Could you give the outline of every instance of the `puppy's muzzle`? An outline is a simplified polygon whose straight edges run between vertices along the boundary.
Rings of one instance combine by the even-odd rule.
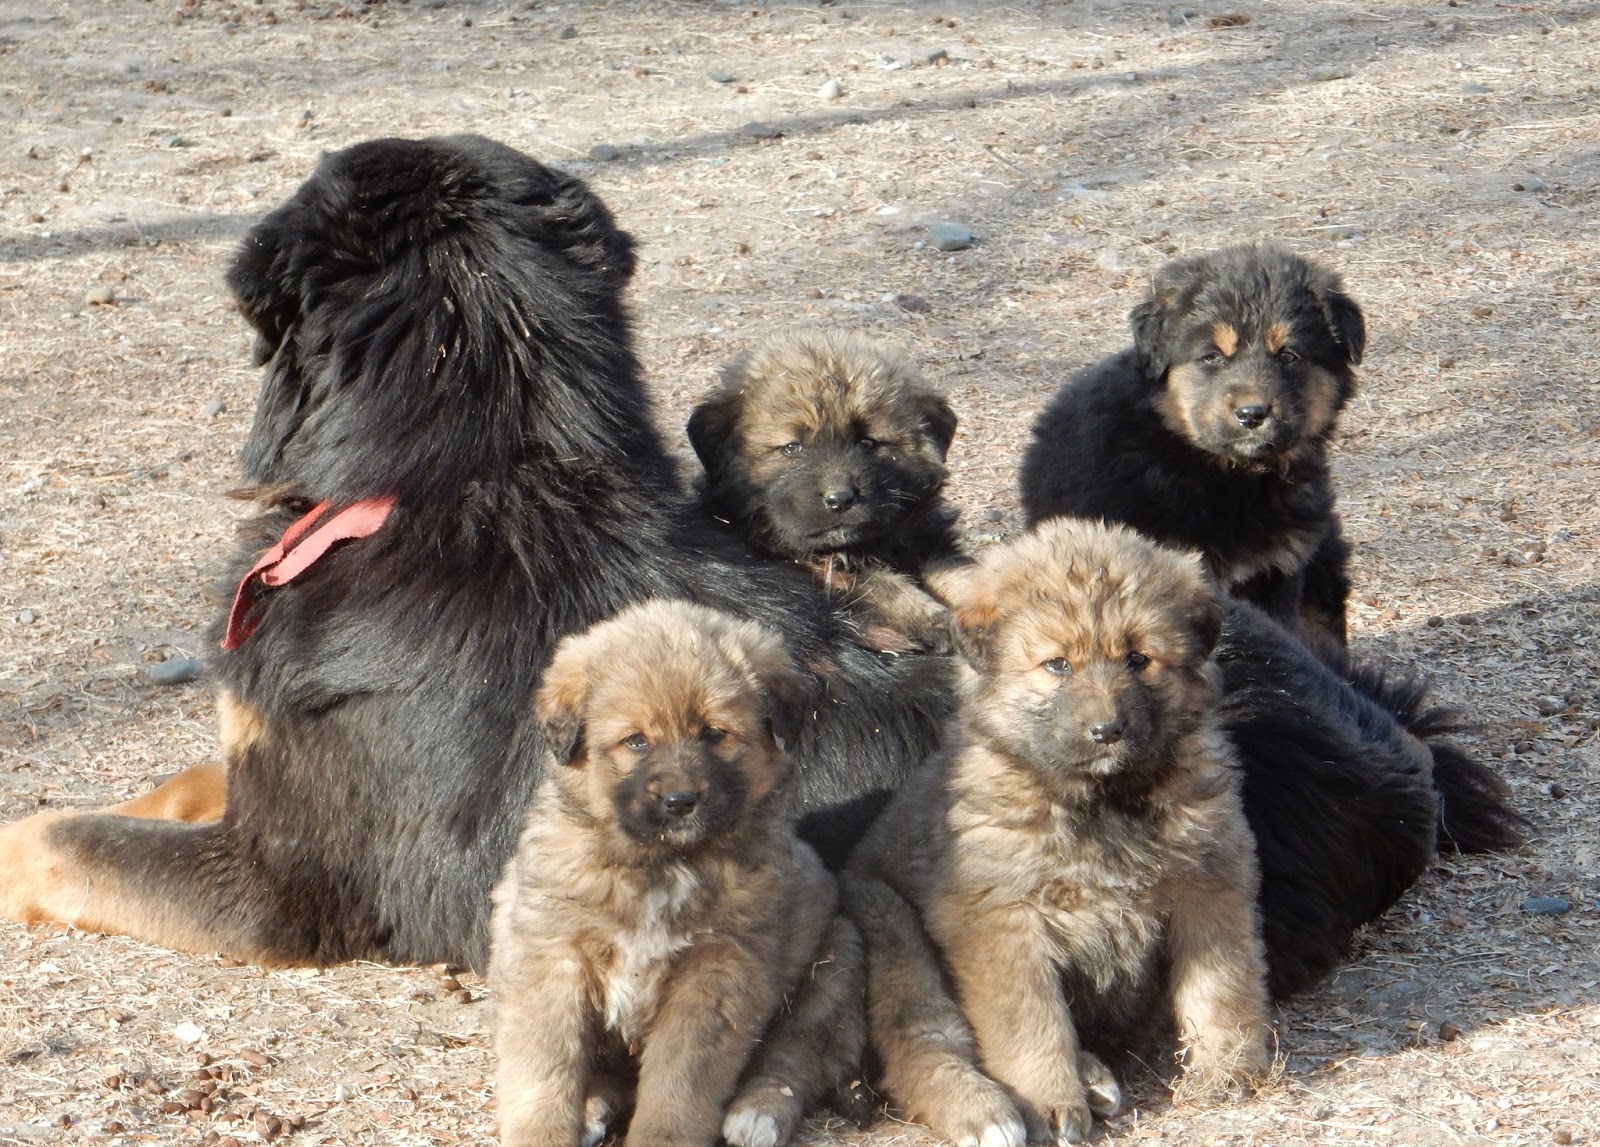
[[[1272,407],[1268,404],[1252,403],[1234,407],[1233,416],[1240,426],[1248,430],[1255,430],[1264,424],[1272,414]]]
[[[681,818],[691,815],[700,803],[700,794],[692,790],[676,790],[664,794],[659,799],[661,806],[671,816]]]

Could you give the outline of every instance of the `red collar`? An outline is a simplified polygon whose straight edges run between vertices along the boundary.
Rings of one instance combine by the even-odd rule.
[[[388,495],[363,499],[340,511],[316,529],[311,529],[329,510],[331,502],[323,501],[288,528],[277,543],[265,552],[241,581],[231,608],[221,646],[225,650],[234,650],[258,627],[259,619],[248,616],[260,595],[261,587],[277,587],[292,581],[315,563],[336,543],[343,540],[368,537],[382,527],[394,509],[395,497]]]

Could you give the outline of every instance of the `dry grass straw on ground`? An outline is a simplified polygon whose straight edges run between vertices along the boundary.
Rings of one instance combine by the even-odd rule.
[[[153,777],[210,758],[212,709],[203,685],[152,686],[147,665],[166,654],[198,654],[214,560],[228,546],[235,461],[255,397],[246,336],[219,286],[222,263],[247,222],[294,187],[323,150],[376,134],[481,130],[584,173],[644,245],[634,304],[663,419],[676,426],[721,361],[762,335],[798,322],[853,326],[903,344],[946,387],[962,417],[952,484],[976,545],[1015,530],[1014,464],[1029,418],[1065,374],[1124,341],[1124,314],[1160,260],[1243,236],[1272,235],[1342,268],[1373,326],[1363,393],[1349,413],[1338,468],[1347,528],[1357,543],[1356,648],[1433,670],[1441,693],[1482,720],[1473,749],[1498,761],[1537,828],[1523,855],[1443,861],[1330,984],[1282,1014],[1283,1080],[1231,1108],[1174,1107],[1146,1080],[1109,1137],[1195,1143],[1566,1143],[1600,1134],[1596,760],[1600,423],[1591,363],[1597,336],[1600,11],[1574,3],[1021,3],[400,3],[47,1],[0,7],[0,76],[12,107],[0,178],[0,815],[96,804],[143,790]],[[323,973],[266,972],[105,938],[0,929],[0,1141],[194,1143],[208,1137],[402,1145],[488,1142],[492,1132],[482,984],[429,971],[350,966]],[[981,242],[955,255],[932,250],[926,223],[966,222]],[[862,1143],[924,1143],[916,1129],[880,1124]],[[1548,893],[1572,902],[1563,916],[1530,916],[1522,901]],[[214,1083],[210,1112],[181,1110],[203,1082]]]

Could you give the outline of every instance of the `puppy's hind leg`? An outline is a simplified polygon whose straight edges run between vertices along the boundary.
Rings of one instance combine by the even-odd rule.
[[[865,960],[859,933],[847,919],[836,916],[799,982],[790,992],[787,1009],[779,1012],[768,1029],[725,1116],[722,1134],[731,1147],[781,1147],[793,1137],[806,1113],[836,1086],[844,1073],[858,1070],[866,1039],[865,1006]]]
[[[91,931],[122,934],[195,954],[222,951],[261,963],[307,963],[313,954],[275,948],[265,938],[262,915],[267,897],[250,868],[233,853],[227,828],[220,824],[200,825],[119,815],[43,813],[0,829],[0,914],[24,923],[61,922]]]
[[[883,1085],[909,1119],[920,1122],[957,1147],[1023,1147],[1028,1137],[1020,1112],[1005,1091],[978,1069],[974,1036],[946,984],[933,949],[912,906],[883,882],[847,872],[842,878],[845,904],[864,938],[868,967],[868,1013],[870,1038],[884,1065]]]

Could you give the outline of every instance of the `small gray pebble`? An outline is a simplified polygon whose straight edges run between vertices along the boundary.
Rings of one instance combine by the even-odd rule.
[[[215,398],[207,403],[202,408],[200,413],[203,418],[211,419],[216,417],[226,411],[226,405],[224,400],[220,398]]]
[[[818,90],[817,94],[819,98],[826,100],[835,100],[841,98],[845,92],[842,83],[838,78],[833,78],[826,81]]]
[[[708,78],[714,82],[720,84],[730,84],[736,82],[737,77],[733,74],[725,71],[718,70],[708,73]]]
[[[741,126],[738,130],[738,134],[746,138],[757,139],[768,139],[777,138],[781,133],[770,125],[757,121],[752,121]]]
[[[1174,9],[1168,12],[1167,19],[1170,26],[1181,27],[1193,20],[1198,19],[1201,14],[1196,9]]]
[[[1440,615],[1430,615],[1425,622],[1426,626],[1433,628],[1440,628],[1444,623],[1444,618]]]
[[[1560,915],[1569,911],[1571,907],[1570,902],[1564,898],[1552,896],[1526,898],[1522,904],[1522,909],[1530,914],[1541,915]]]
[[[103,306],[112,304],[116,301],[115,290],[108,284],[97,284],[86,293],[85,300],[88,305]]]
[[[1567,791],[1564,786],[1557,782],[1550,782],[1545,790],[1552,799],[1564,799],[1567,795]]]
[[[334,1097],[336,1102],[346,1102],[355,1096],[355,1090],[345,1083],[339,1083],[335,1089]]]
[[[1521,192],[1539,192],[1548,190],[1548,184],[1537,178],[1528,178],[1513,184],[1513,190]]]
[[[974,243],[974,235],[970,228],[957,223],[942,222],[929,225],[928,230],[934,240],[936,249],[944,253],[969,249]]]
[[[16,616],[17,621],[23,624],[30,624],[34,623],[36,619],[36,615],[34,611],[30,609],[22,609]]]
[[[622,154],[620,148],[607,144],[596,144],[590,148],[588,154],[590,158],[599,161],[613,161],[619,159]]]
[[[567,24],[558,29],[556,33],[557,38],[563,40],[569,40],[578,37],[578,31],[574,25]]]
[[[1490,94],[1491,88],[1481,83],[1473,82],[1469,82],[1461,85],[1460,90],[1462,94],[1471,95],[1475,95]]]
[[[931,67],[941,61],[949,62],[949,55],[947,49],[940,48],[932,50],[922,55],[921,60]]]
[[[1348,67],[1328,65],[1315,68],[1309,74],[1310,79],[1315,82],[1327,82],[1350,78],[1353,74],[1352,69]]]
[[[921,295],[901,293],[894,296],[892,301],[897,306],[906,311],[916,313],[927,312],[930,308],[930,303]]]
[[[1535,747],[1534,742],[1527,740],[1522,740],[1514,743],[1512,747],[1513,752],[1520,755],[1532,752]]]
[[[195,659],[176,657],[151,665],[147,674],[153,683],[164,685],[180,684],[198,679],[203,674],[203,664]]]
[[[1567,705],[1559,698],[1546,696],[1538,699],[1536,705],[1538,713],[1542,716],[1551,716],[1563,712]]]
[[[1000,522],[1004,521],[1004,512],[996,508],[989,508],[984,511],[984,518],[989,521],[994,522]]]

